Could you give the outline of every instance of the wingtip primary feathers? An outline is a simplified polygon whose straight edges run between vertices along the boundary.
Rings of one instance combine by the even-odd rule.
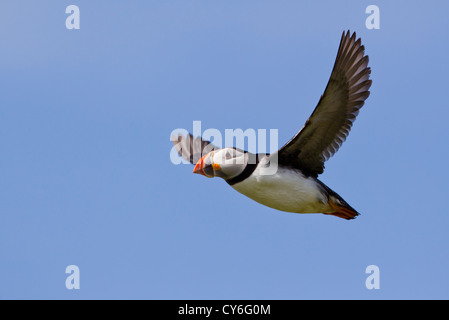
[[[217,148],[208,141],[203,140],[199,137],[194,138],[190,133],[186,136],[181,135],[183,134],[178,134],[178,137],[171,135],[171,140],[179,155],[186,160],[193,164],[194,164],[204,155]]]

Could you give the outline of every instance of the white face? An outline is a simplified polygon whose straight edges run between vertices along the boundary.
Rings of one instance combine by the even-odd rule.
[[[226,179],[231,179],[239,174],[245,169],[247,161],[248,155],[241,151],[237,150],[233,148],[223,148],[225,149],[216,150],[211,154],[212,162],[214,169],[214,175]]]

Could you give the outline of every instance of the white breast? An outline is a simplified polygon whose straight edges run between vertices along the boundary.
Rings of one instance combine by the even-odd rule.
[[[322,213],[330,210],[327,197],[322,192],[318,184],[315,179],[305,177],[300,171],[279,167],[276,173],[268,175],[261,174],[263,168],[259,165],[251,176],[241,182],[231,185],[234,189],[259,203],[278,210],[297,213]]]

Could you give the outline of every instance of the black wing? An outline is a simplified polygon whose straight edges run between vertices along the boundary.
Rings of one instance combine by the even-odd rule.
[[[201,137],[194,138],[190,133],[186,137],[180,134],[178,137],[172,137],[171,139],[176,149],[181,156],[186,160],[193,164],[197,163],[201,157],[214,150],[219,149],[208,141],[201,140]]]
[[[343,33],[336,59],[328,84],[315,109],[301,130],[284,146],[278,152],[278,160],[280,164],[297,168],[310,175],[316,177],[324,171],[324,162],[328,159],[337,151],[348,135],[354,121],[365,101],[370,94],[369,89],[372,82],[369,78],[371,71],[368,65],[368,57],[364,52],[364,47],[361,43],[361,38],[357,39],[354,32],[351,37],[349,30]]]

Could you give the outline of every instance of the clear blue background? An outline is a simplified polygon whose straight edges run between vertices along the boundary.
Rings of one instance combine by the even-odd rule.
[[[449,9],[448,1],[344,1],[201,1],[1,1],[0,15],[0,299],[449,299],[448,127]],[[348,221],[325,215],[299,215],[279,212],[258,204],[231,189],[224,181],[192,174],[192,165],[173,165],[170,161],[170,133],[177,128],[192,130],[192,121],[201,119],[203,128],[279,129],[279,145],[286,143],[302,126],[322,94],[331,71],[342,31],[348,29],[361,36],[372,67],[372,92],[342,148],[327,164],[321,179],[363,214],[355,220]],[[80,6],[81,30],[67,30],[65,7],[71,4]],[[380,7],[380,31],[365,28],[366,7],[372,3]],[[67,290],[65,268],[72,263],[80,267],[80,290]],[[365,268],[372,263],[380,268],[380,290],[367,290]]]

